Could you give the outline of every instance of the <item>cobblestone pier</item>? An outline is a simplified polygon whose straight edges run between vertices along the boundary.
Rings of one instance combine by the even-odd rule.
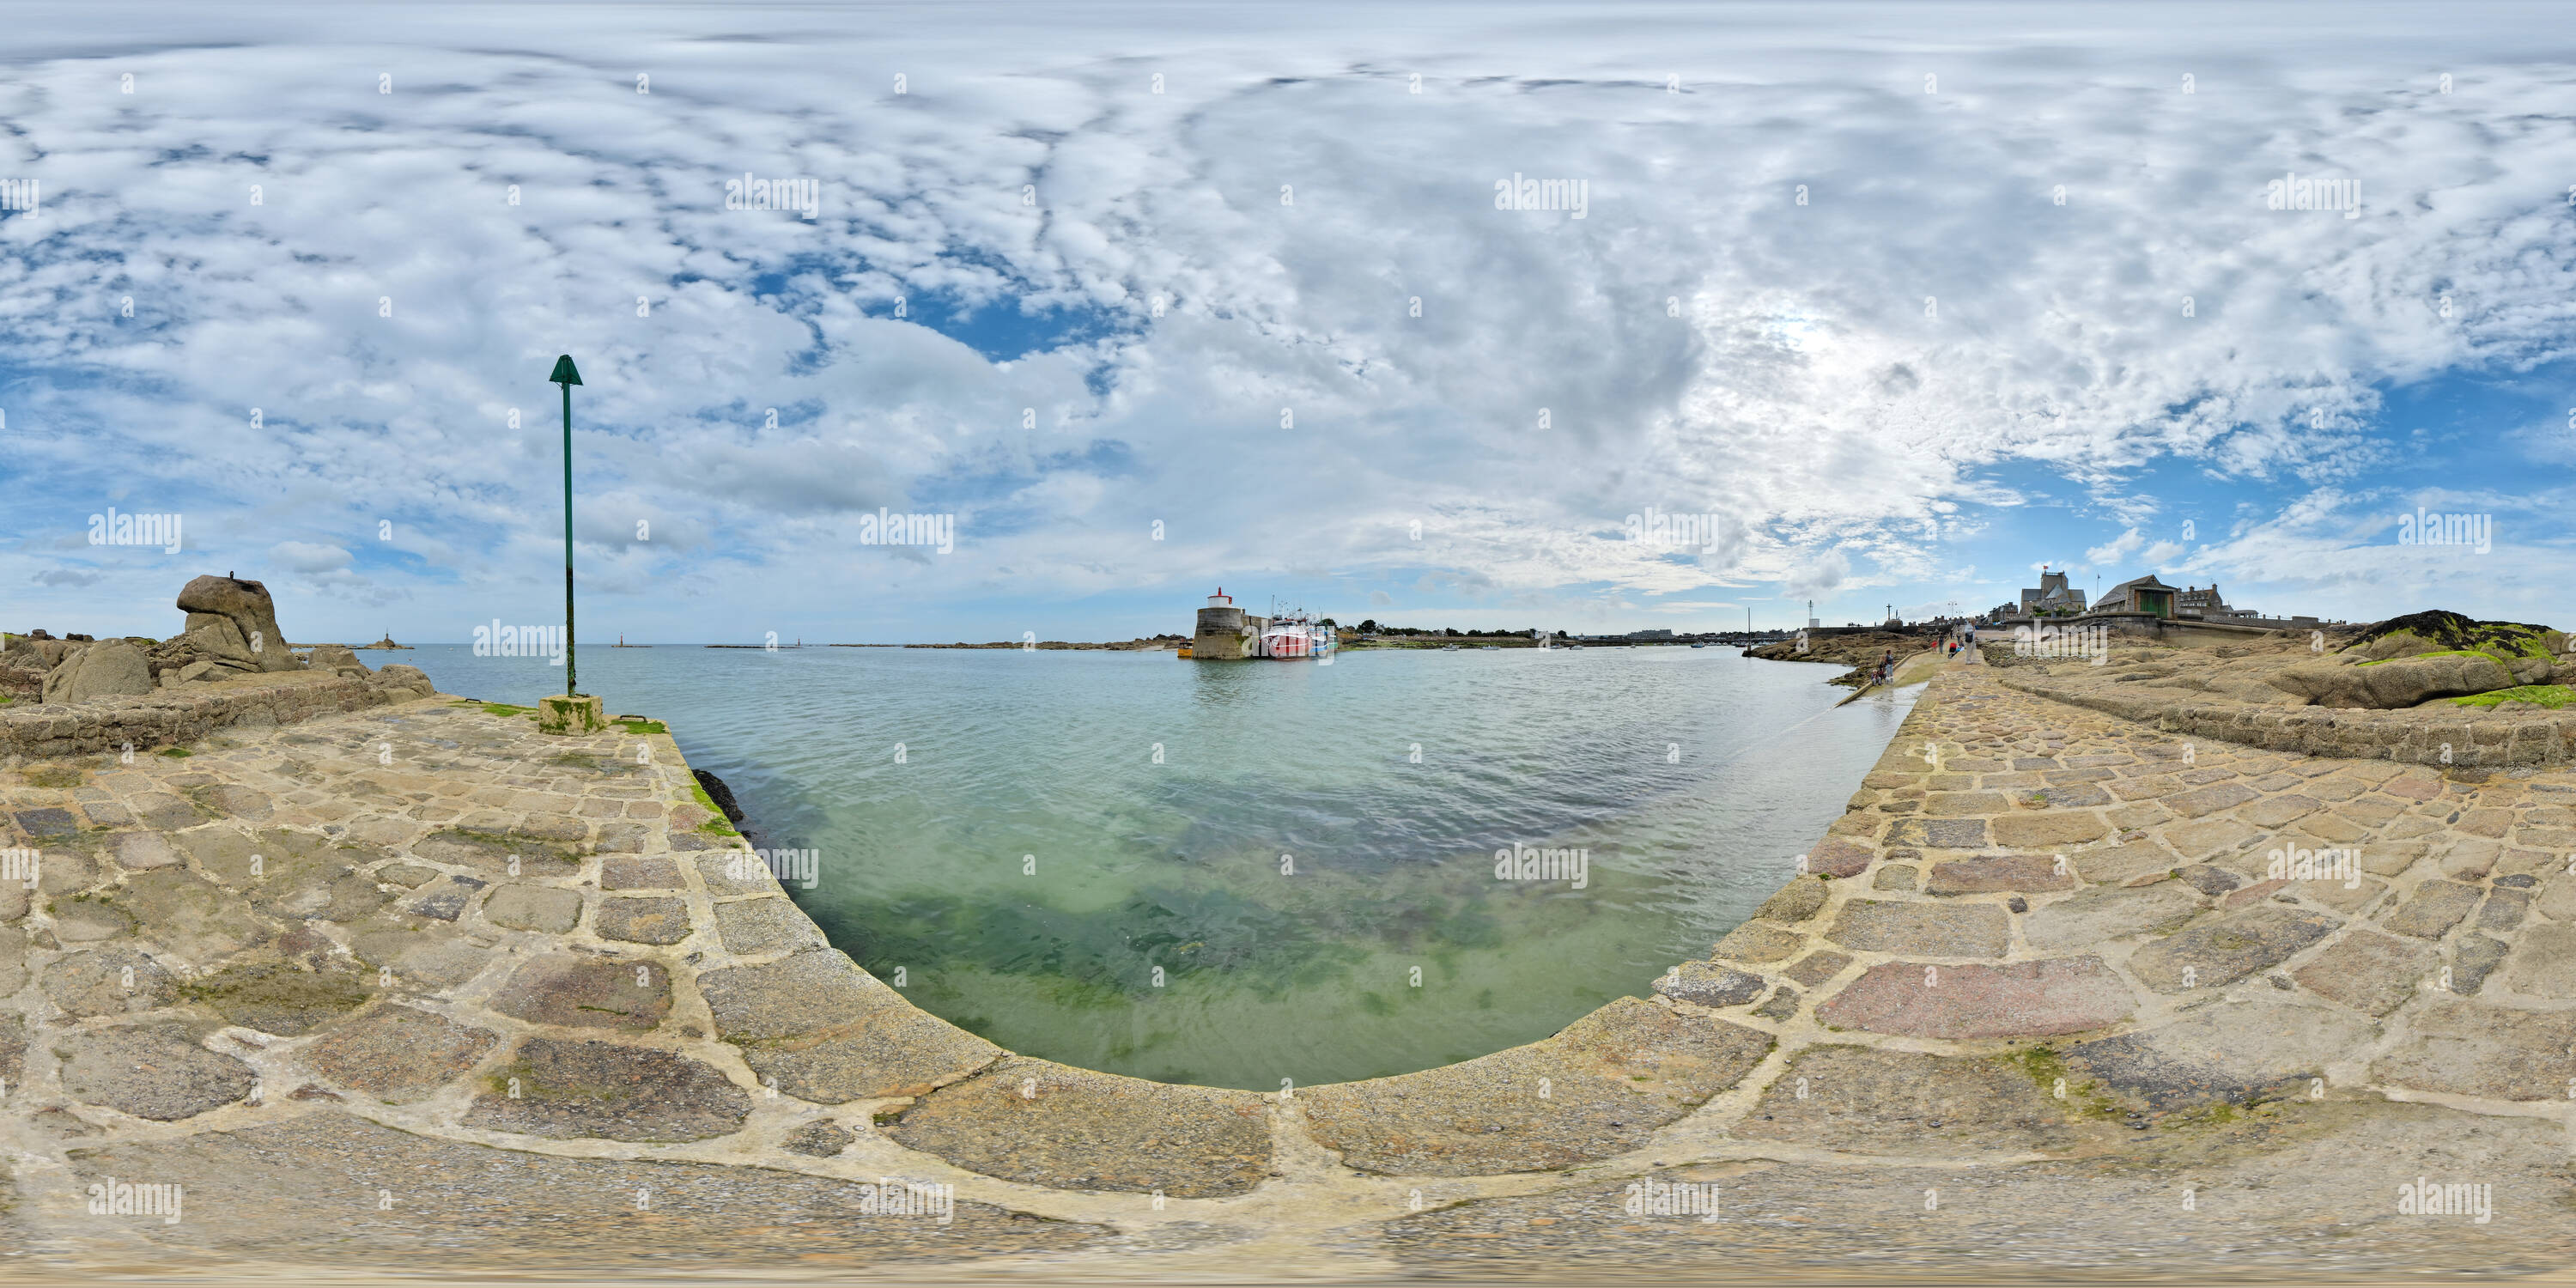
[[[550,738],[523,712],[436,694],[137,752],[19,759],[5,775],[6,848],[39,861],[0,886],[0,1274],[44,1279],[111,1266],[183,1279],[266,1278],[274,1266],[379,1276],[846,1275],[1368,1276],[1644,1269],[1666,1274],[2024,1277],[2255,1274],[2286,1278],[2552,1271],[2576,1260],[2569,1126],[2576,1078],[2576,777],[2554,768],[2447,769],[2204,741],[2004,686],[1984,667],[1945,666],[1799,876],[1714,949],[1540,1042],[1405,1076],[1270,1095],[1142,1082],[1012,1054],[920,1011],[830,946],[702,797],[672,738],[648,722]]]

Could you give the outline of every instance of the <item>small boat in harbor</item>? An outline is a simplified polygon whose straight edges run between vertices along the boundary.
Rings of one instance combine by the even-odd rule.
[[[1263,628],[1256,656],[1281,660],[1294,660],[1323,657],[1334,650],[1335,640],[1332,629],[1316,622],[1301,609],[1274,618]]]

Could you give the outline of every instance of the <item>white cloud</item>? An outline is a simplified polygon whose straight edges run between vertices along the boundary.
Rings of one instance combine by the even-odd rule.
[[[2118,69],[2172,62],[2197,39],[2095,14],[2053,20],[2049,50],[1971,10],[1898,14],[1866,53],[1814,26],[1507,12],[1435,15],[1390,34],[1380,11],[1326,8],[1225,33],[1137,18],[920,11],[900,24],[678,6],[645,33],[602,10],[508,26],[428,15],[404,26],[393,95],[347,73],[361,25],[162,9],[151,44],[117,54],[139,92],[106,92],[90,25],[33,15],[1,104],[0,172],[47,183],[43,220],[0,219],[0,368],[96,378],[11,387],[11,465],[68,494],[183,487],[214,551],[259,551],[316,586],[394,594],[462,578],[482,597],[545,603],[562,522],[553,354],[577,353],[577,520],[598,591],[662,613],[684,585],[694,606],[673,627],[754,605],[928,613],[957,598],[1048,600],[1312,568],[1461,596],[1655,596],[1761,584],[1789,599],[1942,578],[1963,507],[2023,506],[2035,470],[2126,526],[2090,563],[2177,558],[2142,535],[2158,506],[2131,475],[2174,458],[2240,478],[2358,487],[2391,453],[2366,427],[2386,383],[2459,366],[2527,367],[2566,354],[2576,283],[2553,193],[2576,162],[2565,69],[2519,56],[2519,24],[2302,26],[2298,59],[2210,73],[2196,95]],[[944,302],[980,303],[993,331],[1066,310],[1090,322],[1085,342],[1003,363],[891,312],[900,296],[916,321]],[[851,519],[878,506],[958,514],[957,551],[935,558],[854,557]],[[2360,179],[2362,219],[2265,210],[2262,183],[2289,168]],[[821,219],[723,209],[723,179],[748,172],[821,181]],[[1646,506],[1727,520],[1714,550],[1681,553],[1620,540],[1619,519]],[[1587,180],[1587,218],[1494,210],[1491,182],[1514,172]],[[2440,47],[2467,93],[2442,97],[2395,73]],[[1638,47],[1699,69],[1682,95],[1634,74]],[[351,568],[388,517],[405,560]],[[647,96],[599,69],[664,68]],[[1942,68],[1942,94],[1921,94],[1914,62]]]

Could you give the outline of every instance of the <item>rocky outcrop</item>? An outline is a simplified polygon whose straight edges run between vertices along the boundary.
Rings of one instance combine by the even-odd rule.
[[[311,669],[364,679],[372,673],[347,645],[327,644],[314,646],[307,664]]]
[[[145,652],[120,639],[83,646],[45,676],[41,699],[47,703],[72,703],[110,696],[138,696],[152,691],[153,679]]]
[[[2554,668],[2550,659],[2543,657],[2502,660],[2482,653],[2460,652],[2372,660],[2350,653],[2285,668],[2270,677],[2271,685],[2320,706],[2354,709],[2390,710],[2411,707],[2439,698],[2472,695],[2520,685],[2547,682]]]
[[[247,671],[275,672],[302,669],[288,647],[278,625],[271,596],[261,582],[207,574],[191,580],[177,596],[176,606],[188,613],[184,637],[193,651],[211,660]]]

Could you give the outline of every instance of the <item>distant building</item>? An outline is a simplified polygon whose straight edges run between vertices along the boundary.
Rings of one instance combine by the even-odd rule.
[[[2150,574],[2121,583],[2107,591],[2091,606],[2093,614],[2129,613],[2164,618],[2175,617],[2175,598],[2180,592]]]
[[[1674,632],[1669,629],[1651,629],[1627,632],[1626,638],[1637,640],[1669,640],[1674,638]]]
[[[2040,587],[2022,589],[2017,616],[2034,616],[2047,614],[2070,615],[2084,611],[2086,604],[2086,593],[2069,585],[2067,575],[2062,572],[2049,572],[2044,569]]]
[[[2207,621],[2222,622],[2261,617],[2255,610],[2233,608],[2226,604],[2217,585],[2206,587],[2188,586],[2175,596],[2175,616],[2185,618],[2196,618]]]

